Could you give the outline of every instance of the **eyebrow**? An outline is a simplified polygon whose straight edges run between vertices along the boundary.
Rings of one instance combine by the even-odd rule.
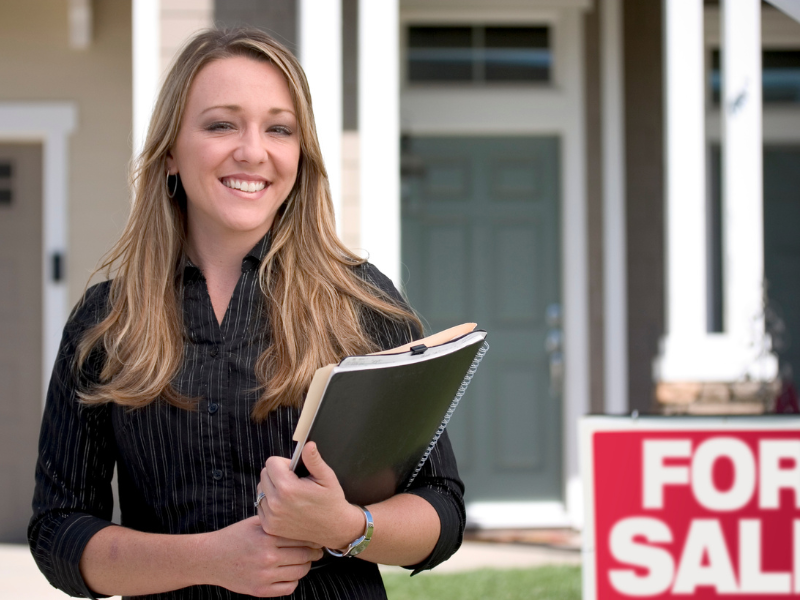
[[[209,111],[216,109],[225,109],[234,112],[241,112],[243,108],[239,105],[215,105],[207,108],[203,110],[200,114],[204,114]],[[274,107],[269,110],[269,114],[279,114],[285,112],[295,116],[293,111],[289,109]]]

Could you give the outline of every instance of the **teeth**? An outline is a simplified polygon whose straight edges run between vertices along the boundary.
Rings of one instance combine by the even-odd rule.
[[[262,181],[257,182],[253,181],[244,181],[226,178],[222,180],[224,185],[230,188],[252,193],[264,189],[266,182]]]

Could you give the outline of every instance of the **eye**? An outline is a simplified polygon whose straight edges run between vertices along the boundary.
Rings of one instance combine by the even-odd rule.
[[[213,122],[206,127],[206,130],[214,132],[221,131],[226,131],[234,129],[233,123],[225,122]]]
[[[288,136],[292,135],[293,131],[289,127],[281,125],[276,125],[269,128],[267,132],[274,133],[284,136]]]

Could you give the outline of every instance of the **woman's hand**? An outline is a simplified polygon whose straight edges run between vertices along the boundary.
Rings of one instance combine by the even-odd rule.
[[[312,562],[321,558],[323,552],[318,544],[279,537],[268,534],[262,528],[258,517],[252,517],[215,532],[213,542],[214,564],[218,565],[218,570],[212,574],[213,583],[235,592],[260,597],[273,597],[291,594],[298,585],[298,581],[308,573]]]
[[[290,469],[290,460],[279,457],[270,457],[261,473],[260,489],[266,495],[260,505],[259,515],[264,532],[285,538],[309,540],[330,548],[343,548],[362,534],[365,528],[364,516],[360,509],[348,502],[334,472],[322,459],[314,443],[310,442],[303,448],[303,461],[309,472],[309,477],[299,478]]]

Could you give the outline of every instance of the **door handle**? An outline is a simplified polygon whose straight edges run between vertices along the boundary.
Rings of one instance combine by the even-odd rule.
[[[550,354],[549,359],[550,383],[550,390],[553,395],[559,395],[563,392],[564,372],[564,366],[563,355],[560,351]]]
[[[563,342],[563,333],[561,328],[562,322],[562,314],[561,305],[557,303],[548,305],[545,316],[547,325],[550,328],[545,339],[545,349],[548,355],[550,382],[550,390],[552,395],[560,395],[563,389],[564,373]]]

